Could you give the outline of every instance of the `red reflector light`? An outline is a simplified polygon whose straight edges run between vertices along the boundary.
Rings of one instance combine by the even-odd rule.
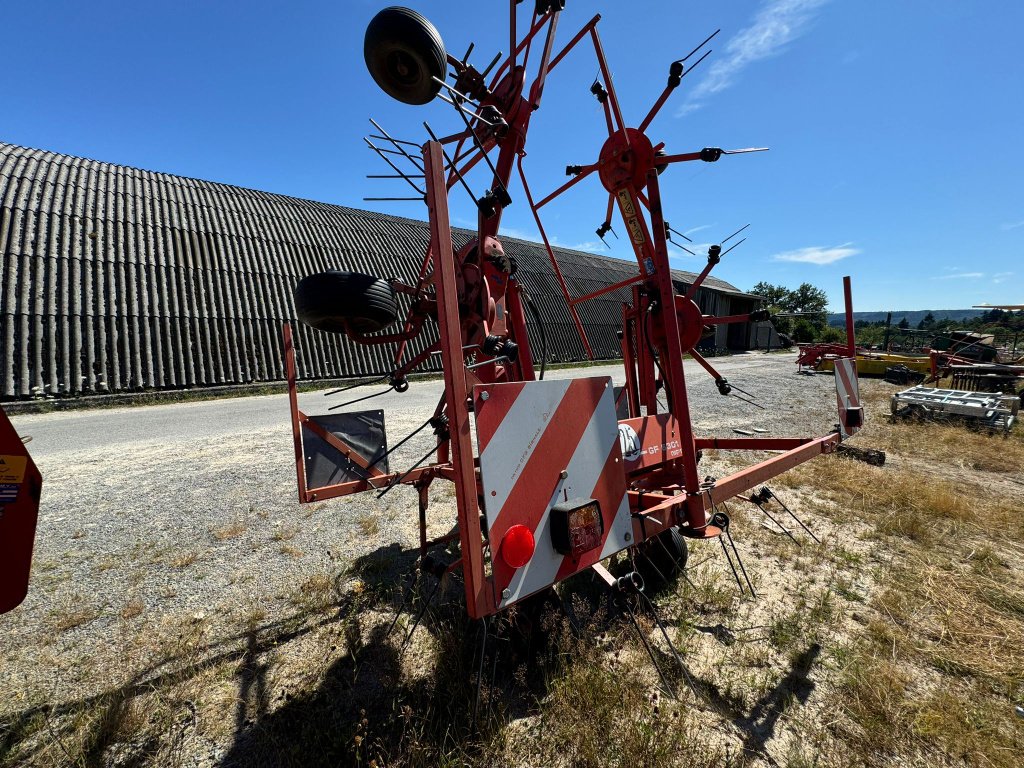
[[[524,525],[513,525],[506,533],[502,539],[500,547],[500,553],[503,560],[509,567],[517,569],[525,565],[531,558],[535,549],[535,541],[532,531]]]
[[[554,506],[551,511],[550,521],[553,547],[560,553],[577,559],[585,553],[601,546],[603,541],[604,527],[599,501],[592,499],[572,499]]]

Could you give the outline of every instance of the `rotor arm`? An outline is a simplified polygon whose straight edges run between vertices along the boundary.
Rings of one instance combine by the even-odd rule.
[[[523,155],[521,153],[517,159],[517,166],[527,201],[541,235],[542,241],[559,283],[568,308],[574,322],[577,332],[590,359],[593,359],[593,352],[580,318],[575,306],[575,302],[569,292],[560,268],[552,249],[539,215],[538,206],[534,202],[522,164]]]
[[[575,177],[551,193],[536,204],[538,210],[552,200],[559,196],[598,169],[599,164],[596,163],[591,165],[579,167],[579,171],[575,173]],[[521,159],[520,161],[520,169],[521,167]]]

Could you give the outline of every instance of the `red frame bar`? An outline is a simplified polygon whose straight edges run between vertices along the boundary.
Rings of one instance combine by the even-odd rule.
[[[440,143],[426,142],[423,149],[432,250],[437,255],[434,279],[438,305],[438,324],[445,382],[446,410],[449,420],[452,460],[455,471],[456,498],[467,607],[467,611],[472,618],[479,618],[494,612],[495,598],[484,576],[480,514],[477,498],[477,486],[470,430],[471,424],[467,403],[468,396],[455,271],[455,258],[449,221],[447,190],[443,177],[444,161]]]

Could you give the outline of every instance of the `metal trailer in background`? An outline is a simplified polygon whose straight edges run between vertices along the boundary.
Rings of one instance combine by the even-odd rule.
[[[892,415],[899,417],[916,417],[940,420],[961,420],[977,427],[1008,433],[1015,422],[1020,408],[1019,396],[961,390],[939,389],[923,386],[916,386],[892,396],[890,404]]]

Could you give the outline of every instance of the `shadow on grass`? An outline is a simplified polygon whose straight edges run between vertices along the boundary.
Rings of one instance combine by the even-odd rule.
[[[44,744],[53,754],[55,741],[71,763],[85,766],[162,764],[169,748],[179,756],[198,719],[195,702],[174,689],[209,670],[224,667],[234,670],[238,688],[236,704],[219,715],[234,720],[234,741],[218,763],[222,766],[315,766],[387,764],[428,765],[487,762],[489,746],[500,728],[511,719],[534,713],[582,635],[600,631],[618,618],[608,593],[583,576],[565,584],[562,601],[545,592],[485,622],[469,620],[465,614],[462,584],[456,577],[405,579],[416,563],[417,551],[389,545],[363,557],[334,581],[333,601],[324,600],[283,619],[247,629],[180,654],[167,656],[134,675],[128,683],[76,701],[30,707],[0,722],[0,761],[28,761]],[[679,682],[685,674],[707,705],[742,729],[747,753],[761,753],[790,701],[804,702],[814,687],[807,675],[821,649],[813,645],[796,660],[788,675],[747,714],[709,680],[694,679],[689,670],[678,670]],[[327,654],[315,688],[271,691],[266,678],[272,659],[289,644],[332,624],[344,630],[346,643],[341,655]],[[153,693],[166,695],[178,710],[174,717],[148,724],[138,701]],[[363,587],[340,597],[341,581],[356,578]],[[670,668],[672,659],[659,650],[659,665]],[[417,621],[419,629],[408,643],[409,630]]]

